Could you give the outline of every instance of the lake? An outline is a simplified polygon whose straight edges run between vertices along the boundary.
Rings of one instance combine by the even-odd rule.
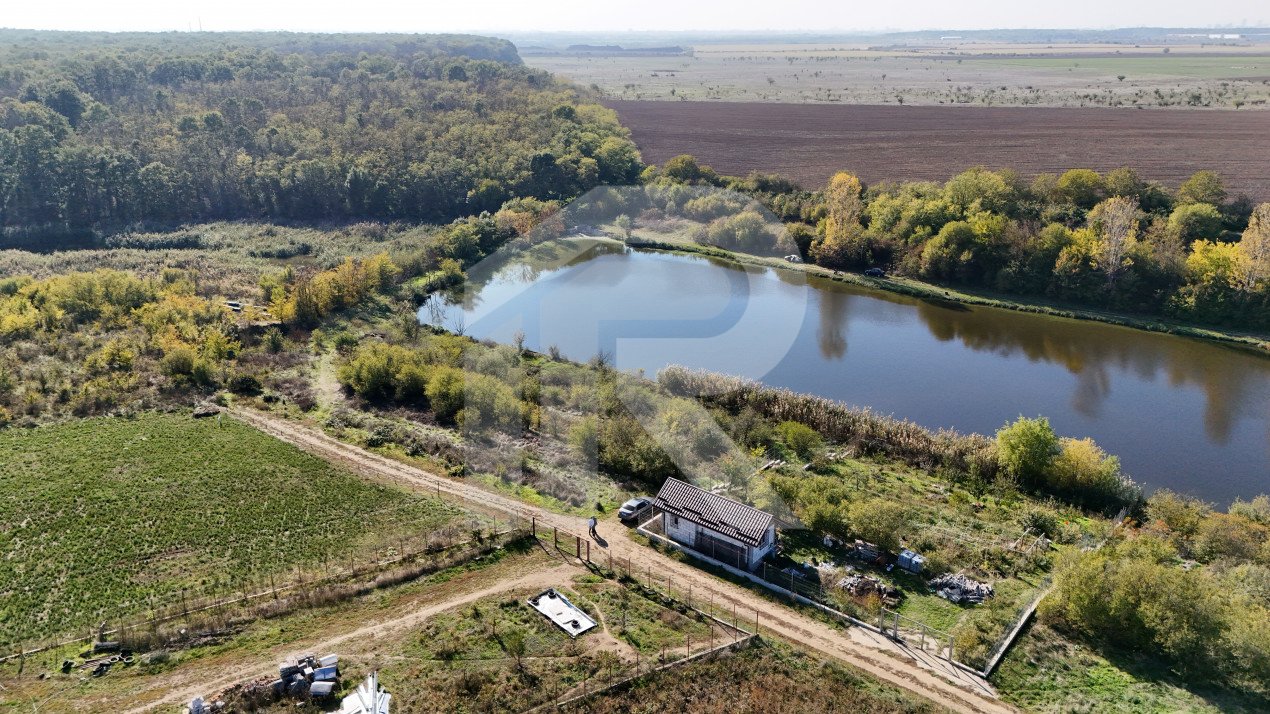
[[[697,256],[629,250],[611,243],[588,243],[536,264],[516,262],[474,276],[461,300],[448,299],[420,308],[420,320],[506,343],[521,329],[529,348],[542,351],[555,344],[568,358],[584,361],[601,352],[611,357],[618,368],[652,375],[670,363],[753,378],[769,385],[819,395],[937,428],[989,434],[1020,415],[1045,415],[1060,435],[1093,438],[1107,451],[1120,457],[1125,471],[1149,489],[1166,487],[1222,504],[1270,491],[1270,359],[1220,344],[1103,324],[990,308],[942,304],[849,285],[791,270],[745,266]]]

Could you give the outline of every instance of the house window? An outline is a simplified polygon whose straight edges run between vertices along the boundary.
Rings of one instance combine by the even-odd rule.
[[[672,515],[672,526],[678,529],[679,525],[679,517],[676,515]]]

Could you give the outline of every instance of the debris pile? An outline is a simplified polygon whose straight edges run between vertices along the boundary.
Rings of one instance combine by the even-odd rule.
[[[309,653],[296,659],[295,664],[285,663],[279,666],[279,678],[266,685],[275,697],[288,696],[296,698],[308,697],[319,698],[329,696],[333,693],[339,678],[338,659],[337,655],[328,655],[319,659]]]
[[[62,660],[61,673],[68,674],[77,669],[81,672],[86,672],[95,677],[100,677],[109,673],[114,666],[131,666],[135,661],[132,651],[122,647],[119,642],[111,641],[98,641],[93,643],[92,652],[85,652],[79,656],[85,661],[79,662],[69,659]]]
[[[277,679],[264,678],[238,685],[212,699],[210,703],[200,698],[191,701],[188,710],[189,714],[201,714],[226,708],[233,710],[262,708],[285,699],[301,702],[312,700],[321,702],[333,696],[338,688],[340,674],[338,665],[339,659],[335,654],[318,658],[311,654],[307,654],[279,665]]]
[[[839,581],[838,587],[854,597],[866,597],[870,595],[876,595],[889,605],[897,604],[899,597],[899,591],[887,585],[876,577],[860,574],[853,574]]]
[[[863,561],[878,564],[882,564],[886,558],[886,553],[881,547],[875,544],[856,539],[852,546],[850,554],[853,557]]]
[[[995,595],[992,585],[979,582],[960,573],[946,573],[931,580],[929,585],[936,590],[936,594],[954,603],[960,603],[965,602],[978,604]]]

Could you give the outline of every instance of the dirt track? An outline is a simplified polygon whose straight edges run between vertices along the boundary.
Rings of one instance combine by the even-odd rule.
[[[1025,175],[1086,167],[1104,171],[1123,166],[1134,167],[1146,179],[1159,181],[1171,189],[1197,170],[1212,169],[1222,175],[1232,196],[1243,193],[1260,202],[1270,200],[1270,111],[1171,111],[1111,109],[925,106],[889,106],[716,102],[608,101],[631,132],[646,161],[660,163],[677,154],[692,154],[722,173],[741,176],[753,170],[783,174],[809,188],[820,188],[836,170],[851,170],[868,182],[892,180],[944,180],[962,170],[979,165],[1014,169]]]
[[[258,656],[245,663],[239,663],[231,669],[218,668],[213,676],[203,667],[196,666],[187,671],[178,667],[167,679],[169,690],[160,697],[129,710],[125,714],[141,714],[166,704],[170,705],[186,702],[199,695],[205,696],[238,683],[273,674],[278,661],[301,650],[318,652],[340,651],[342,646],[354,640],[375,640],[388,634],[417,626],[439,613],[500,593],[521,588],[538,589],[557,585],[576,572],[576,568],[566,565],[534,572],[516,579],[504,580],[482,589],[470,591],[432,603],[401,616],[362,625],[333,636],[312,639],[275,648],[267,654]]]
[[[989,683],[928,654],[905,648],[882,636],[856,628],[843,631],[776,604],[752,592],[713,577],[700,570],[630,541],[628,529],[614,522],[602,522],[598,531],[609,547],[592,546],[592,560],[603,561],[610,551],[615,562],[630,561],[632,570],[638,573],[651,567],[660,579],[669,573],[678,589],[691,585],[700,597],[713,590],[716,604],[726,607],[734,604],[741,618],[751,623],[757,611],[763,634],[774,634],[850,664],[879,679],[912,692],[957,712],[1011,712],[1015,709],[998,700]],[[461,481],[452,480],[380,456],[337,440],[319,431],[269,414],[237,408],[232,414],[248,424],[308,452],[343,465],[364,476],[437,493],[479,510],[495,510],[537,520],[539,529],[555,527],[575,533],[585,533],[585,521],[539,509]]]

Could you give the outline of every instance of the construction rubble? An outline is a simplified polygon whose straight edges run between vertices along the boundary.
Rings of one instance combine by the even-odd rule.
[[[854,597],[866,597],[872,595],[876,595],[889,605],[897,603],[899,599],[899,591],[887,585],[876,577],[860,574],[852,574],[839,581],[838,587]]]
[[[929,584],[935,590],[936,594],[954,603],[971,603],[978,604],[995,595],[992,585],[979,582],[960,573],[946,573],[932,579]]]

